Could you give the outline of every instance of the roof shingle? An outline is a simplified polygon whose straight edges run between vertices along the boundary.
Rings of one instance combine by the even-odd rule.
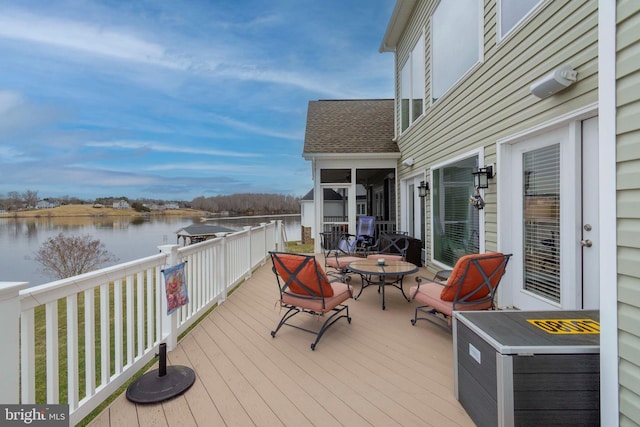
[[[393,141],[394,133],[394,99],[371,99],[369,100],[322,100],[309,102],[303,154],[332,153],[382,153],[399,152],[397,144]]]

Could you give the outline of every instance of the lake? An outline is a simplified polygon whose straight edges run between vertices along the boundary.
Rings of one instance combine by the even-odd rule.
[[[117,264],[157,254],[159,245],[178,243],[176,233],[180,229],[195,223],[200,223],[200,218],[177,217],[166,216],[148,218],[132,217],[63,217],[33,218],[0,218],[0,281],[25,281],[34,286],[56,280],[42,274],[38,263],[34,261],[35,253],[48,238],[53,237],[61,232],[70,235],[83,235],[88,234],[104,243],[107,249],[118,258]],[[287,240],[292,241],[301,240],[301,224],[300,215],[283,216],[223,218],[207,221],[207,223],[240,229],[244,226],[252,226],[278,219],[283,219]]]

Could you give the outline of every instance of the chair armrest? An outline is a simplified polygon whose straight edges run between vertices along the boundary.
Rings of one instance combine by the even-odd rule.
[[[330,280],[330,283],[339,282],[346,284],[348,287],[351,298],[353,298],[352,288],[350,284],[350,282],[352,278],[347,274],[342,274],[335,272],[326,272],[326,273]]]
[[[329,279],[329,282],[332,283],[338,281],[348,284],[348,283],[351,279],[350,275],[339,273],[340,272],[327,271],[325,273]]]
[[[454,270],[448,269],[446,270],[441,270],[436,273],[434,277],[434,280],[447,281],[453,271]]]
[[[418,292],[421,285],[423,281],[426,282],[433,283],[439,285],[443,287],[447,285],[446,284],[424,276],[416,276],[415,279],[417,283],[416,289],[414,293],[410,298],[413,299]]]

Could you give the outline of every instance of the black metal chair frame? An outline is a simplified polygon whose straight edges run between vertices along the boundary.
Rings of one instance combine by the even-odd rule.
[[[335,258],[337,262],[339,258],[345,256],[355,256],[362,257],[363,253],[359,250],[357,239],[355,235],[344,233],[337,234],[330,232],[320,232],[321,242],[321,247],[324,257],[324,263],[325,271],[328,271],[329,268],[336,269],[339,274],[343,276],[347,275],[348,271],[346,267],[342,268],[337,268],[326,263],[329,258]]]
[[[472,305],[481,304],[491,300],[491,310],[495,309],[494,301],[496,292],[512,254],[489,254],[485,256],[472,259],[468,262],[462,275],[455,283],[447,284],[421,276],[416,277],[416,281],[418,286],[411,298],[412,299],[416,296],[423,281],[434,283],[443,286],[457,286],[456,292],[452,302],[452,312],[460,305]],[[417,320],[427,320],[450,332],[450,316],[427,305],[416,307],[414,317],[411,321],[412,325],[416,324]],[[471,291],[461,296],[462,285],[465,281],[472,265],[475,266],[482,276],[482,282]],[[489,274],[479,265],[483,261],[496,258],[504,258]],[[471,298],[483,289],[488,289],[489,293],[484,297],[477,299]],[[438,318],[437,314],[441,314],[447,323],[447,328],[440,322],[433,320]],[[443,270],[437,273],[446,272],[448,277],[453,270]],[[495,287],[491,282],[499,273],[500,275],[495,282]],[[418,317],[419,312],[429,316],[427,317]]]
[[[345,304],[340,304],[329,311],[325,312],[325,297],[322,293],[322,289],[320,286],[320,295],[318,295],[297,277],[298,273],[311,261],[315,267],[315,271],[317,279],[320,283],[321,278],[321,274],[319,270],[319,265],[313,256],[280,252],[269,252],[273,263],[272,270],[276,276],[280,294],[280,304],[287,309],[274,331],[271,331],[271,336],[275,337],[280,328],[285,325],[313,334],[317,337],[311,345],[311,349],[315,350],[317,344],[322,336],[328,328],[341,318],[346,318],[349,324],[351,323],[351,318],[349,314],[349,307]],[[288,322],[291,318],[300,313],[305,313],[320,317],[326,314],[331,313],[322,325],[319,330],[313,330],[294,324]],[[296,298],[311,301],[313,300],[322,302],[322,312],[282,302],[283,295],[288,295]],[[292,271],[277,257],[281,254],[293,255],[301,259],[300,264]],[[310,294],[305,295],[289,291],[290,286],[293,282]],[[350,277],[342,275],[335,277],[330,274],[327,275],[335,278],[330,282],[339,281],[349,285]],[[281,277],[276,268],[276,263],[289,274],[289,278],[285,280]],[[351,288],[349,288],[351,297],[353,297]]]
[[[378,254],[401,255],[403,259],[406,259],[406,253],[409,247],[410,242],[407,234],[392,232],[394,233],[382,232],[379,239],[374,246],[370,248],[370,254],[380,253]],[[384,247],[380,248],[381,243],[386,245]]]

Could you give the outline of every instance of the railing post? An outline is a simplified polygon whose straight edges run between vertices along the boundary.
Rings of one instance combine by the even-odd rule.
[[[167,345],[167,350],[170,351],[174,349],[177,345],[178,327],[177,310],[167,316],[167,300],[166,295],[164,292],[164,287],[161,288],[161,303],[162,317],[161,332],[162,339]],[[168,267],[176,265],[179,261],[178,252],[179,245],[163,245],[159,247],[160,252],[168,255],[166,264]],[[164,280],[161,281],[164,285]]]
[[[218,276],[222,282],[222,291],[218,299],[218,305],[227,300],[227,292],[228,270],[226,251],[227,237],[225,236],[229,233],[216,233],[215,236],[221,238],[222,242],[218,252],[219,258],[217,264],[221,271]]]
[[[252,273],[253,262],[252,239],[252,226],[245,226],[243,227],[247,232],[248,239],[247,237],[248,247],[247,252],[249,262],[248,263],[248,268],[246,273],[245,274],[245,280],[246,280],[251,277]]]
[[[283,237],[283,220],[276,220],[276,226],[275,230],[276,234],[275,239],[277,250],[278,251],[283,252],[287,249],[285,247],[285,243]]]
[[[262,254],[261,261],[261,265],[265,265],[267,257],[268,253],[268,249],[269,239],[268,240],[267,235],[268,225],[271,223],[260,223],[262,229],[264,245],[261,249]]]
[[[0,343],[2,343],[3,349],[0,353],[0,385],[0,402],[7,404],[18,404],[20,397],[20,325],[21,305],[19,295],[19,291],[27,287],[28,282],[0,282],[0,326]]]

